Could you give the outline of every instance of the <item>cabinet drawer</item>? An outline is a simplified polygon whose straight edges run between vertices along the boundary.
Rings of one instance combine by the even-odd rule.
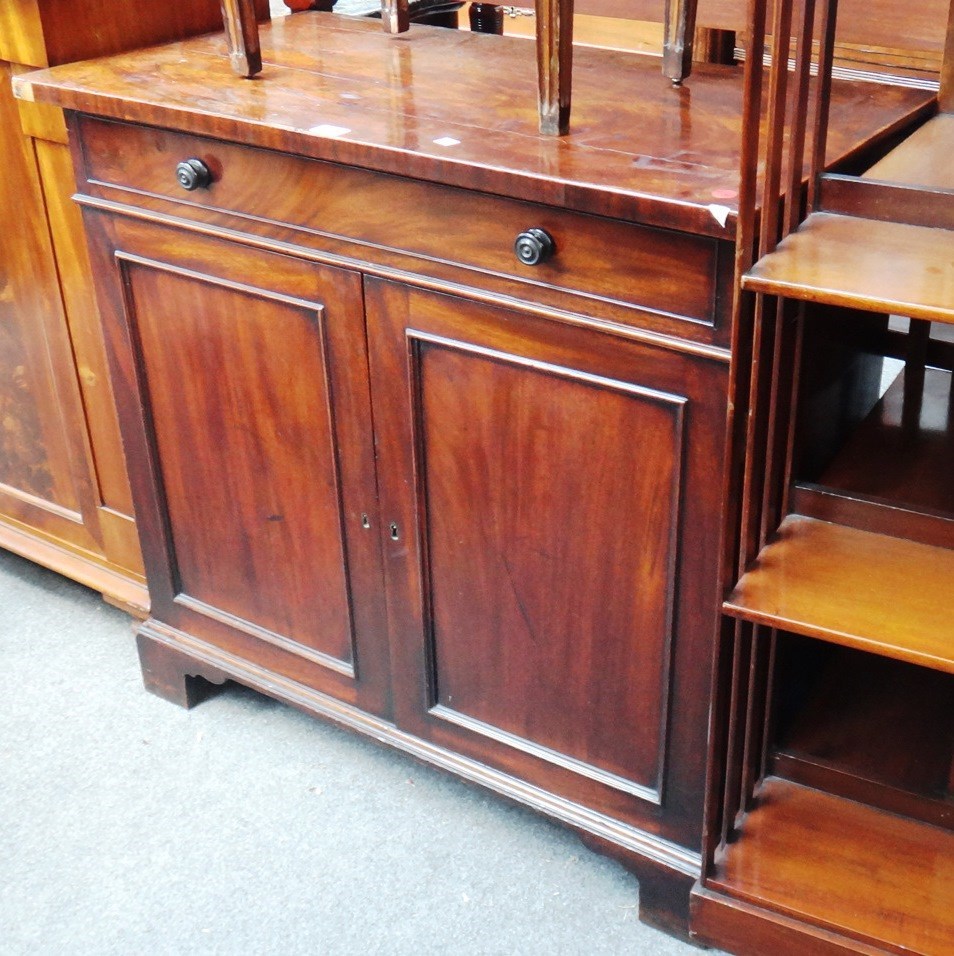
[[[528,299],[554,290],[583,298],[566,306],[580,312],[602,303],[628,306],[708,324],[714,324],[718,244],[715,240],[473,192],[170,131],[84,118],[81,125],[86,175],[93,195],[125,190],[122,201],[135,204],[153,196],[181,203],[180,216],[201,215],[200,210],[218,210],[247,217],[241,228],[254,234],[280,223],[303,232],[302,244],[313,244],[315,234],[358,245],[354,257],[373,263],[394,251],[418,258],[414,270],[425,276],[448,264],[475,271],[471,284],[492,287],[496,278],[524,283]],[[543,229],[554,239],[555,251],[550,259],[532,267],[518,260],[513,248],[516,236],[529,228]],[[176,165],[187,158],[199,158],[212,172],[212,185],[187,192],[176,180]]]

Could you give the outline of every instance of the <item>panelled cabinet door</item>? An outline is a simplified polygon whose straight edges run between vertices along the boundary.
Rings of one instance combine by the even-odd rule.
[[[367,279],[366,299],[385,539],[396,719],[406,729],[557,794],[682,843],[699,844],[711,640],[716,612],[725,368],[718,362],[385,281]]]
[[[136,508],[141,519],[153,618],[268,669],[380,714],[388,711],[388,664],[360,276],[126,219],[87,216],[98,242],[106,327],[130,457]]]

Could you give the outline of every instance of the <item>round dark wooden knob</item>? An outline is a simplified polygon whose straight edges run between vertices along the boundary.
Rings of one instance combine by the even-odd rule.
[[[177,164],[176,177],[179,184],[187,191],[208,187],[212,181],[212,175],[208,166],[200,160],[195,158],[191,158]]]
[[[555,251],[555,243],[549,233],[542,229],[533,227],[528,229],[517,236],[514,246],[514,250],[517,257],[524,264],[534,266],[546,261],[552,257]]]

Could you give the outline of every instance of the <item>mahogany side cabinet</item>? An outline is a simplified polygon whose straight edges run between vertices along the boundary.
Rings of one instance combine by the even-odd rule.
[[[232,75],[221,35],[21,77],[18,94],[65,107],[149,583],[151,614],[138,635],[145,684],[158,694],[188,706],[206,681],[234,680],[363,733],[551,816],[638,873],[642,918],[686,934],[690,888],[700,875],[709,702],[720,601],[719,551],[723,521],[741,74],[732,67],[700,66],[685,87],[672,89],[652,57],[578,48],[573,128],[562,140],[538,134],[533,53],[525,41],[418,26],[391,38],[376,24],[313,12],[277,20],[262,30],[263,71],[253,82]],[[835,83],[830,159],[835,164],[906,127],[931,98],[912,89],[861,90]]]

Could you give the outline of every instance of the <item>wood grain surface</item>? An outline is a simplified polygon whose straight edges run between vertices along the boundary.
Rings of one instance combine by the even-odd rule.
[[[773,252],[759,261],[743,278],[743,288],[757,292],[884,313],[954,323],[954,232],[921,226],[815,212]]]
[[[954,164],[951,159],[954,148],[954,114],[939,113],[914,132],[877,163],[870,167],[864,174],[864,178],[923,187],[929,189],[954,191]]]
[[[717,571],[714,561],[721,518],[718,477],[723,439],[726,366],[562,325],[533,315],[369,278],[366,287],[372,387],[382,509],[400,530],[385,546],[396,720],[412,733],[501,769],[563,797],[689,847],[698,841],[708,676]]]
[[[768,778],[759,792],[757,809],[747,816],[739,840],[727,849],[709,886],[738,898],[858,939],[858,953],[875,952],[879,946],[892,953],[950,956],[954,951],[949,919],[954,903],[954,834],[777,778]]]
[[[67,107],[191,131],[520,198],[727,237],[733,233],[738,184],[741,72],[733,67],[699,66],[690,82],[676,90],[660,75],[658,61],[612,50],[576,50],[573,133],[565,137],[545,137],[537,132],[536,81],[532,47],[521,40],[416,25],[397,37],[385,35],[376,24],[315,12],[286,17],[262,28],[263,72],[254,84],[232,75],[221,35],[150,50],[148,56],[124,55],[38,74],[20,84],[20,96],[48,99]],[[851,155],[865,142],[906,125],[929,104],[929,94],[909,89],[835,84],[828,161]],[[506,77],[505,83],[485,84],[486,76]],[[477,104],[472,96],[475,82],[482,91]]]
[[[724,603],[727,611],[742,618],[867,651],[954,673],[954,621],[940,597],[949,593],[954,574],[954,550],[876,534],[792,514],[781,523],[777,539],[767,545]]]

